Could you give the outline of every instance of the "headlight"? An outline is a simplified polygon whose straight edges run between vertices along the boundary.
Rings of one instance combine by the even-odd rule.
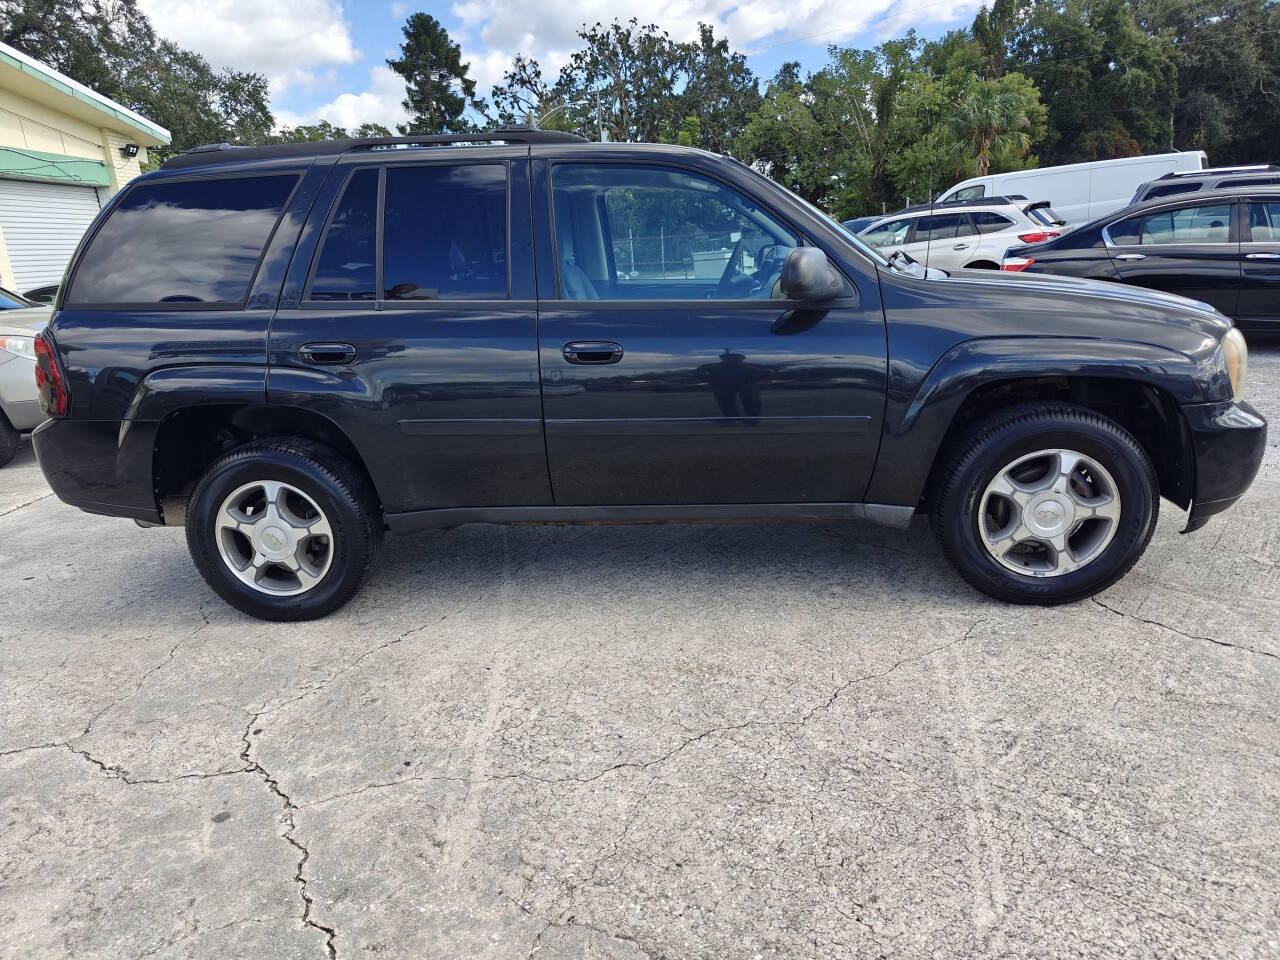
[[[1233,388],[1233,401],[1238,402],[1243,398],[1247,377],[1248,351],[1245,339],[1239,329],[1233,327],[1228,332],[1222,342],[1222,352],[1227,373]]]
[[[34,344],[31,337],[0,336],[0,351],[5,351],[28,359],[35,360]]]

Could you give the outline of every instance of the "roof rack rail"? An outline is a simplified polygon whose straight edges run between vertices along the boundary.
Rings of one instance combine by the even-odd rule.
[[[343,139],[251,146],[233,145],[225,142],[196,146],[163,162],[162,169],[172,169],[228,162],[338,155],[357,150],[383,150],[487,144],[514,144],[586,143],[584,138],[568,132],[538,129],[530,126],[512,125],[476,133],[419,135]]]
[[[1175,171],[1164,174],[1158,179],[1162,180],[1209,175],[1237,173],[1272,172],[1280,172],[1280,166],[1269,163],[1262,163],[1258,164],[1237,165],[1203,168],[1199,170]]]

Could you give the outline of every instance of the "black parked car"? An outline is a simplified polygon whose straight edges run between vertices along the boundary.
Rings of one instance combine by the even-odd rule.
[[[1154,530],[1161,495],[1189,511],[1189,530],[1235,502],[1254,478],[1265,442],[1265,422],[1244,401],[1245,341],[1220,313],[1184,299],[1080,281],[984,274],[938,279],[905,258],[883,259],[802,200],[735,160],[673,146],[587,143],[569,135],[516,129],[478,137],[394,138],[191,151],[128,185],[99,216],[76,255],[39,352],[42,401],[53,418],[34,434],[40,465],[60,498],[87,511],[185,527],[193,558],[212,588],[237,608],[270,620],[318,617],[344,604],[368,575],[384,533],[473,522],[862,517],[901,527],[926,508],[949,558],[974,586],[1004,600],[1050,603],[1082,598],[1114,582],[1138,559]]]
[[[1109,214],[1049,242],[1007,250],[1002,270],[1104,279],[1174,293],[1206,303],[1246,328],[1275,329],[1280,320],[1280,186],[1215,190],[1209,197],[1156,200]]]

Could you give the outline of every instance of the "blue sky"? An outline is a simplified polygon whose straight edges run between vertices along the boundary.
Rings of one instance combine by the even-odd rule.
[[[204,55],[215,65],[264,73],[271,82],[273,109],[281,125],[326,119],[347,127],[371,120],[390,126],[402,119],[403,84],[383,63],[397,52],[404,17],[420,9],[438,18],[462,47],[481,94],[486,96],[517,51],[536,57],[551,80],[574,47],[580,24],[629,16],[611,0],[580,0],[571,4],[531,4],[526,0],[458,0],[423,4],[395,0],[223,0],[139,0],[161,34]],[[751,68],[767,78],[786,60],[798,60],[810,70],[825,62],[827,43],[868,47],[913,27],[925,38],[971,20],[979,0],[861,0],[853,5],[839,0],[648,0],[642,22],[655,22],[680,41],[694,36],[698,21],[707,22],[749,56]]]

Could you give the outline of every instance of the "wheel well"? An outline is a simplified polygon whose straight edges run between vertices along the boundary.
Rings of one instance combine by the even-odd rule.
[[[182,408],[167,415],[158,428],[153,455],[153,481],[156,500],[167,525],[183,524],[186,502],[200,477],[212,462],[228,450],[254,440],[276,437],[299,437],[324,445],[344,457],[365,475],[372,490],[378,490],[359,453],[344,432],[329,419],[312,411],[296,407],[269,407],[253,405],[214,404]]]
[[[1090,409],[1118,423],[1134,436],[1150,457],[1156,470],[1162,496],[1183,508],[1190,506],[1194,480],[1194,453],[1187,427],[1175,401],[1160,389],[1138,381],[1109,378],[1073,377],[1045,377],[999,381],[982,385],[967,396],[954,415],[944,442],[935,457],[926,491],[931,489],[936,478],[934,474],[946,460],[944,454],[947,447],[961,438],[971,424],[993,412],[1016,403],[1032,401],[1065,401]]]
[[[981,269],[998,270],[1000,265],[990,260],[978,260],[965,265],[965,269]]]

